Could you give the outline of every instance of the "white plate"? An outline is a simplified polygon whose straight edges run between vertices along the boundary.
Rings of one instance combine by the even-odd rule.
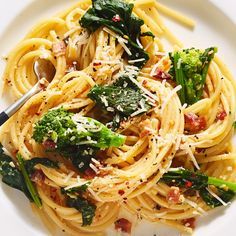
[[[236,27],[232,20],[228,17],[211,2],[206,0],[193,0],[189,1],[181,0],[162,0],[165,4],[190,15],[197,21],[197,28],[192,32],[170,21],[167,22],[170,27],[185,44],[187,48],[193,46],[204,48],[210,46],[218,46],[220,55],[225,62],[229,66],[236,77]],[[10,0],[2,2],[1,0],[0,7],[0,51],[2,56],[8,52],[29,30],[34,24],[44,17],[49,17],[73,3],[75,0],[42,0],[38,1],[26,0]],[[0,189],[0,235],[12,236],[17,234],[19,236],[40,236],[48,234],[41,222],[32,212],[26,198],[19,192],[2,185]],[[236,228],[234,225],[236,214],[236,201],[230,207],[217,209],[212,212],[207,216],[199,220],[197,229],[195,233],[196,236],[219,236],[224,235],[231,236],[236,235]],[[140,224],[135,231],[135,236],[153,236],[155,233],[159,236],[166,236],[179,235],[175,232],[155,224]],[[234,1],[229,0],[225,1],[214,0],[218,6],[223,6],[224,11],[233,12]],[[0,102],[0,111],[7,105],[0,101]],[[0,64],[0,71],[2,74],[4,67],[3,61]],[[233,19],[236,23],[236,18]]]

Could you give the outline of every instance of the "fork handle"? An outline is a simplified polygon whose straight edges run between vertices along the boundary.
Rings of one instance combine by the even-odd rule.
[[[0,114],[0,126],[4,124],[7,120],[19,110],[31,97],[39,92],[43,89],[40,83],[39,82],[24,95],[18,100],[10,106],[4,111]]]
[[[5,112],[1,112],[3,113],[0,113],[0,126],[6,122],[9,118],[9,117]]]

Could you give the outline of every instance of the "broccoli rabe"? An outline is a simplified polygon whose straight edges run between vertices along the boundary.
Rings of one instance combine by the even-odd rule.
[[[170,58],[172,62],[172,66],[170,70],[170,73],[177,84],[182,86],[182,88],[179,92],[179,96],[182,104],[186,103],[190,105],[195,103],[200,100],[202,96],[207,74],[210,64],[214,56],[217,51],[217,48],[212,47],[203,51],[193,48],[189,49],[185,49],[181,51],[170,53]]]
[[[184,188],[187,190],[198,190],[201,197],[206,203],[208,205],[212,207],[216,207],[222,205],[220,201],[210,194],[210,192],[206,189],[210,186],[214,186],[217,192],[217,194],[223,201],[227,203],[228,202],[235,196],[236,190],[236,183],[222,180],[223,179],[213,178],[215,177],[210,177],[202,173],[189,171],[183,168],[177,168],[177,169],[169,171],[170,172],[165,173],[161,179],[161,181],[162,181],[169,185],[172,185]]]
[[[60,108],[55,110],[51,110],[43,116],[41,120],[35,125],[34,129],[33,138],[39,143],[43,143],[49,140],[55,142],[55,147],[51,148],[59,151],[65,151],[75,146],[77,147],[85,145],[101,149],[112,147],[118,147],[123,144],[125,140],[124,136],[113,132],[101,123],[93,119],[88,117],[84,117],[76,115],[62,108]]]
[[[92,119],[93,118],[79,116],[66,110],[61,108],[55,110],[51,110],[42,117],[36,124],[34,128],[33,137],[37,142],[43,144],[48,151],[53,151],[57,152],[65,157],[69,158],[74,166],[81,172],[84,172],[89,166],[92,157],[95,157],[96,153],[101,149],[112,147],[118,147],[122,145],[125,141],[125,136],[113,132],[104,125],[96,120]]]

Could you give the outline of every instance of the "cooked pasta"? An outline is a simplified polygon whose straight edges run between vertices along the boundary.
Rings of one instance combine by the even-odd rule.
[[[216,55],[209,66],[201,98],[193,103],[183,102],[180,98],[183,86],[170,77],[173,61],[166,50],[164,41],[169,41],[173,48],[173,54],[182,50],[183,45],[165,24],[163,14],[184,25],[194,27],[195,22],[181,14],[153,0],[139,0],[134,1],[133,15],[144,20],[140,33],[151,32],[156,37],[148,36],[137,38],[137,45],[149,54],[149,59],[142,67],[137,68],[136,63],[143,62],[145,58],[132,58],[132,51],[127,42],[127,37],[120,35],[109,27],[109,23],[92,32],[81,26],[80,20],[91,6],[91,0],[81,0],[73,7],[36,25],[16,47],[9,54],[4,77],[4,95],[9,92],[13,100],[20,99],[37,81],[33,68],[35,61],[39,58],[48,60],[55,66],[56,72],[55,77],[45,90],[32,97],[1,129],[0,141],[7,152],[17,161],[16,154],[19,153],[25,161],[40,157],[59,162],[59,168],[51,168],[42,164],[37,164],[35,172],[38,176],[33,180],[42,203],[41,209],[34,207],[48,227],[53,225],[69,235],[103,235],[107,228],[114,224],[123,231],[124,226],[119,226],[119,212],[124,211],[131,213],[134,218],[163,223],[186,233],[193,233],[191,219],[203,214],[212,208],[199,195],[199,191],[187,191],[192,185],[192,181],[185,181],[191,186],[173,186],[163,180],[164,174],[179,167],[192,171],[199,171],[206,175],[228,181],[236,181],[235,166],[236,155],[231,141],[234,131],[236,86],[233,76]],[[97,156],[91,159],[90,168],[92,175],[80,173],[69,159],[57,152],[50,152],[40,143],[33,138],[36,125],[49,111],[61,108],[83,117],[91,117],[105,123],[101,117],[101,107],[88,95],[95,86],[113,85],[120,75],[126,74],[152,106],[147,112],[142,106],[124,120],[115,132],[125,137],[125,142],[119,146],[112,146],[98,152]],[[87,188],[82,195],[97,207],[91,225],[84,225],[82,212],[66,204],[66,196],[60,191],[82,186],[87,183]],[[209,185],[207,189],[214,195],[218,192],[214,186]],[[120,21],[119,13],[112,22]],[[178,60],[177,71],[181,66]]]

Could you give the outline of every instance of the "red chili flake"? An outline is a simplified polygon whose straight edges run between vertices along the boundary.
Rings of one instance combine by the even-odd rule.
[[[43,146],[47,149],[55,149],[56,147],[56,143],[53,141],[51,140],[47,140],[43,142]]]
[[[180,198],[181,194],[180,196],[180,191],[178,187],[171,187],[171,188],[166,197],[168,202],[171,203],[176,204],[180,203]]]
[[[85,176],[83,176],[87,179],[93,179],[96,175],[95,171],[90,168],[89,168],[84,172]]]
[[[170,74],[169,74],[162,70],[158,68],[155,74],[155,75],[152,76],[158,79],[164,80],[164,79],[168,80],[172,78],[171,77]]]
[[[218,113],[216,117],[217,122],[219,120],[223,121],[227,115],[228,114],[224,111],[222,111]]]
[[[191,188],[193,184],[191,181],[186,181],[185,184],[186,189],[187,188]]]
[[[204,117],[200,117],[193,113],[190,113],[185,115],[185,129],[191,133],[196,133],[202,130],[205,130],[207,125],[206,123],[206,119]]]
[[[193,229],[196,227],[195,222],[196,224],[196,219],[194,218],[190,218],[182,220],[183,225],[187,227],[189,227]]]
[[[125,194],[125,191],[124,190],[119,190],[118,192],[120,196],[121,194],[121,196]]]
[[[122,218],[118,220],[115,222],[115,229],[117,230],[121,230],[122,232],[129,233],[130,235],[132,226],[131,222],[126,219]]]
[[[112,21],[115,22],[120,22],[121,20],[120,16],[117,14],[114,16],[113,15]]]
[[[42,186],[43,183],[45,179],[45,176],[42,170],[35,170],[31,176],[31,180],[41,186]]]
[[[93,65],[93,66],[97,67],[95,66],[99,66],[103,64],[100,62],[94,62]]]
[[[147,83],[147,80],[144,80],[142,83],[143,86],[147,85],[148,81]]]

